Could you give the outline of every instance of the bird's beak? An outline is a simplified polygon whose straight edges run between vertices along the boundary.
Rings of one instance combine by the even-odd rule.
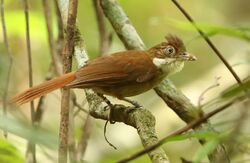
[[[197,59],[195,56],[187,52],[184,52],[183,57],[185,60],[190,61],[196,61]]]

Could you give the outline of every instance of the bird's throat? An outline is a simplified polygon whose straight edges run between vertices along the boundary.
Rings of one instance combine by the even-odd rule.
[[[161,69],[165,76],[167,76],[178,72],[181,71],[184,66],[184,61],[179,61],[174,58],[163,59],[161,58],[153,58],[153,61],[154,65],[160,69]]]
[[[169,73],[166,75],[169,75],[179,72],[183,69],[184,65],[184,61],[175,61],[169,64],[164,66],[164,69],[166,69],[162,71],[166,71]]]

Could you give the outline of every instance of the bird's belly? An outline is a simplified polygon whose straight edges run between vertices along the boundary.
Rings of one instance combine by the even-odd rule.
[[[92,88],[94,91],[102,94],[110,95],[116,97],[120,99],[124,97],[128,97],[138,95],[147,91],[151,89],[157,85],[158,83],[158,81],[156,80],[152,80],[151,82],[139,83],[130,83],[122,85],[109,87],[98,87]]]

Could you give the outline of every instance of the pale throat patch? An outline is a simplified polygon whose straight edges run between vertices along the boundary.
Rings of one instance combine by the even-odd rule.
[[[165,65],[170,63],[176,60],[175,58],[168,58],[164,59],[160,58],[153,58],[153,62],[156,67],[161,68]]]
[[[175,73],[181,71],[184,65],[184,62],[182,61],[176,61],[176,59],[174,58],[164,58],[166,59],[158,58],[153,58],[153,62],[155,66],[163,70],[167,75]]]

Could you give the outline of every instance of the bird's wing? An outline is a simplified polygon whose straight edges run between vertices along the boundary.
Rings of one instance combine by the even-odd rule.
[[[151,58],[143,51],[136,51],[131,50],[126,52],[127,53],[121,52],[115,53],[109,56],[101,57],[89,62],[86,66],[80,69],[76,73],[76,79],[66,86],[77,88],[85,87],[104,86],[108,86],[117,85],[125,83],[131,83],[135,82],[140,83],[145,82],[150,80],[154,77],[157,72],[157,68],[152,62]]]

